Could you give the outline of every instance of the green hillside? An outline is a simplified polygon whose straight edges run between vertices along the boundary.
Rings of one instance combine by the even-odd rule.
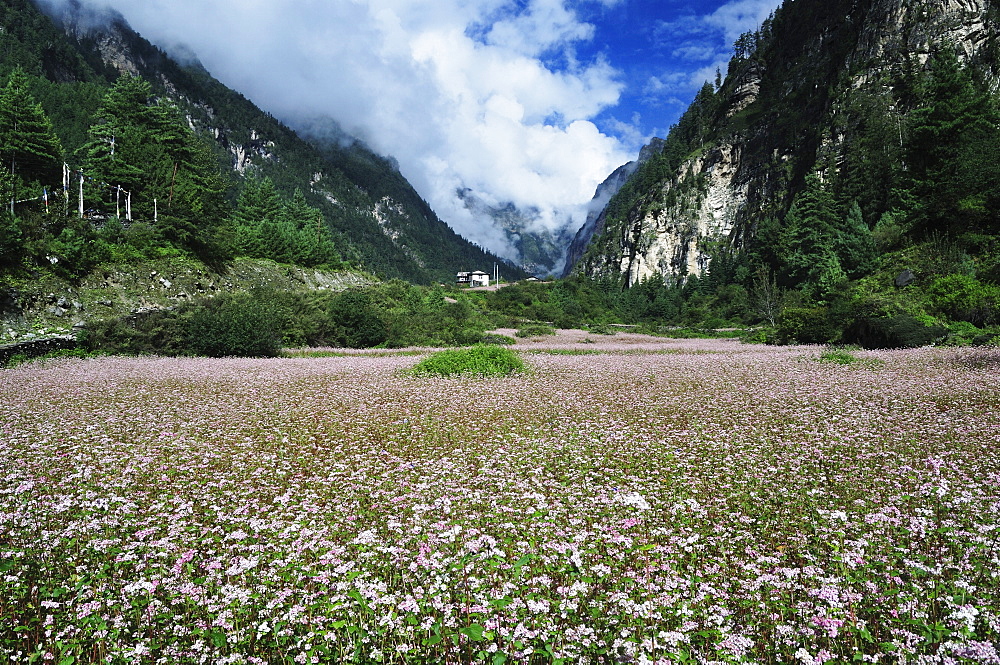
[[[0,274],[22,275],[40,271],[78,279],[98,265],[181,255],[195,257],[220,269],[237,256],[264,258],[308,267],[359,268],[383,277],[426,283],[452,280],[457,270],[489,267],[502,260],[463,239],[441,221],[389,161],[356,142],[338,151],[319,150],[239,94],[223,86],[198,64],[179,64],[131,30],[116,16],[93,17],[78,7],[52,21],[28,0],[13,0],[0,7],[3,47],[0,51],[1,198],[8,203],[0,223]]]

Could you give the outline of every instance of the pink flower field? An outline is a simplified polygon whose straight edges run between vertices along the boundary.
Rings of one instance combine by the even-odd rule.
[[[46,361],[0,372],[0,661],[15,663],[602,663],[765,662],[1000,663],[1000,351],[959,349],[859,352],[851,365],[821,362],[819,347],[770,348],[720,340],[665,340],[625,334],[603,337],[567,333],[516,344],[530,371],[504,379],[414,377],[404,373],[424,356],[383,354],[259,360],[120,358]]]

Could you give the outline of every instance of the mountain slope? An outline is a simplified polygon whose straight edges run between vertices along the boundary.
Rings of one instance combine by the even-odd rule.
[[[440,220],[389,161],[356,142],[334,153],[308,143],[238,93],[222,85],[196,62],[178,63],[135,33],[117,14],[97,14],[77,1],[53,17],[55,26],[29,0],[13,0],[0,9],[0,24],[4,31],[6,54],[0,57],[0,76],[19,65],[37,77],[34,91],[52,119],[72,166],[88,136],[88,128],[109,84],[124,74],[138,75],[151,83],[155,94],[172,102],[182,111],[190,127],[210,141],[217,158],[229,175],[229,198],[234,201],[244,179],[269,178],[280,193],[289,198],[299,189],[309,205],[319,209],[332,240],[344,259],[388,278],[401,278],[420,283],[452,280],[458,270],[490,267],[501,260],[457,235]],[[511,268],[512,277],[522,274]]]
[[[798,200],[804,202],[815,175],[817,188],[831,197],[834,232],[842,233],[852,206],[857,204],[865,226],[878,232],[897,222],[904,242],[921,242],[936,232],[953,239],[970,257],[985,256],[997,231],[994,157],[973,153],[997,149],[995,114],[1000,48],[1000,10],[989,0],[934,0],[916,3],[905,0],[789,0],[756,31],[740,38],[721,89],[707,85],[667,138],[664,150],[640,167],[602,213],[605,221],[573,268],[591,276],[616,276],[627,286],[657,275],[675,279],[706,273],[714,258],[729,256],[726,269],[743,271],[725,279],[749,285],[747,276],[759,267],[774,273],[786,287],[798,288],[808,281],[789,267],[786,254],[800,249],[789,215]],[[938,110],[962,106],[949,100],[958,95],[979,95],[982,119],[976,120],[970,107],[959,120],[962,136],[928,138],[947,124]],[[955,91],[944,93],[946,62],[955,52],[959,61]],[[952,204],[941,203],[942,187],[931,187],[931,177],[947,181],[954,195]],[[921,157],[939,151],[934,164]],[[885,240],[882,251],[900,248]]]

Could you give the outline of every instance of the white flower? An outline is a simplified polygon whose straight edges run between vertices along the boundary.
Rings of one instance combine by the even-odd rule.
[[[626,505],[632,506],[641,511],[649,510],[651,507],[643,496],[635,491],[627,494],[617,496],[616,500]]]
[[[353,544],[374,544],[377,540],[378,536],[375,530],[368,529],[359,533],[352,543]]]

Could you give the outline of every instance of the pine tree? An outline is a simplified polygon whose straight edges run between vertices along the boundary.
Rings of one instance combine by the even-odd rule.
[[[11,73],[6,85],[0,93],[0,157],[4,166],[25,185],[34,182],[51,184],[59,181],[62,161],[62,148],[49,120],[40,104],[36,103],[29,91],[29,78],[23,70],[18,68]]]
[[[818,269],[831,270],[831,261],[837,261],[835,240],[838,218],[833,199],[816,175],[809,175],[806,180],[806,188],[797,195],[791,208],[785,217],[781,245],[783,249],[784,268],[792,283],[815,281]]]
[[[864,219],[860,205],[855,200],[848,209],[848,213],[842,226],[838,231],[835,238],[835,251],[840,263],[847,275],[853,278],[858,278],[870,273],[874,269],[877,252],[873,235]]]
[[[7,204],[14,196],[14,175],[2,165],[0,165],[0,267],[15,263],[21,252],[21,244],[22,236],[17,218],[11,213]]]
[[[961,65],[953,48],[943,47],[931,58],[928,78],[921,92],[922,105],[910,115],[907,154],[911,177],[910,193],[916,202],[910,216],[913,227],[923,233],[937,232],[954,233],[972,230],[998,231],[996,208],[1000,201],[1000,134],[1000,113],[992,95],[982,86],[977,85]]]
[[[272,223],[277,219],[281,205],[280,199],[273,183],[268,177],[260,179],[252,177],[245,182],[232,217],[236,239],[236,254],[249,257],[261,258],[266,256],[262,232],[264,225]]]
[[[174,108],[154,101],[149,83],[138,77],[123,76],[107,94],[91,128],[91,139],[85,147],[87,172],[94,188],[101,192],[124,190],[131,194],[133,216],[142,219],[155,219],[161,233],[176,246],[193,252],[208,261],[217,262],[230,257],[232,244],[225,207],[225,185],[215,160],[208,147],[186,126]],[[121,211],[113,198],[109,204]]]

